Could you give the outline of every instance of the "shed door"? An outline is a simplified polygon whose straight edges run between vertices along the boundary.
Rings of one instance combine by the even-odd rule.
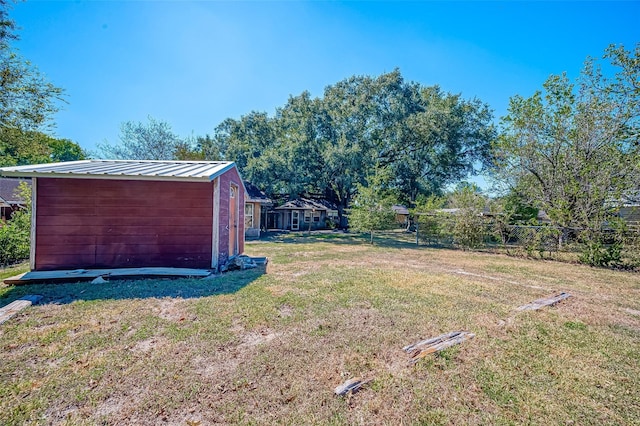
[[[230,185],[229,212],[229,255],[230,257],[234,256],[238,254],[238,201],[237,203],[238,195],[238,186],[234,185]]]

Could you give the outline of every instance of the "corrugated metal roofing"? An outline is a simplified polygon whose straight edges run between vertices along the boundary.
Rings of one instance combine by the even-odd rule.
[[[216,177],[235,166],[234,162],[190,161],[123,160],[82,160],[78,161],[21,166],[0,168],[0,172],[6,176],[35,177],[80,178],[95,178],[145,180],[211,181]]]

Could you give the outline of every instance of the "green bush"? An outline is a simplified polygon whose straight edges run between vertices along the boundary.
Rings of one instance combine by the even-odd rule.
[[[21,211],[14,213],[13,217],[0,228],[0,265],[8,265],[16,263],[28,258],[30,253],[30,215],[28,211]]]
[[[579,262],[592,266],[605,267],[618,265],[621,260],[621,248],[620,244],[616,243],[608,245],[603,244],[602,241],[596,240],[588,241],[583,244],[581,252],[579,255]]]
[[[453,227],[451,231],[455,243],[464,249],[474,249],[482,246],[486,232],[486,227],[483,219],[478,210],[474,209],[461,209],[453,218]]]
[[[15,212],[10,220],[0,226],[0,265],[7,265],[14,264],[29,258],[30,252],[31,209],[31,188],[24,182],[17,187],[16,194],[25,201],[25,209]]]

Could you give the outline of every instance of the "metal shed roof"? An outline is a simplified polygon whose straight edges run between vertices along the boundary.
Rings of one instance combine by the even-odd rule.
[[[234,167],[235,162],[191,161],[166,161],[144,160],[83,160],[77,161],[32,165],[0,168],[0,173],[5,176],[28,177],[77,178],[107,179],[189,181],[211,181],[221,174]]]

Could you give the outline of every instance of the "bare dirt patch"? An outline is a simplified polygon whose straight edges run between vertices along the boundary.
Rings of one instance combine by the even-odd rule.
[[[184,300],[181,299],[165,298],[158,301],[158,315],[165,320],[172,321],[176,322],[183,321],[188,318],[189,314],[184,307]]]
[[[152,350],[156,350],[162,347],[167,345],[167,339],[159,336],[158,337],[154,337],[143,340],[138,342],[132,347],[131,346],[131,351],[136,352],[140,352],[144,353],[148,352]]]

